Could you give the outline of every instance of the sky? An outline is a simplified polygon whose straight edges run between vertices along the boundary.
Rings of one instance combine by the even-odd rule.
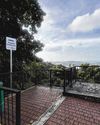
[[[46,14],[40,28],[39,27],[38,32],[35,36],[35,38],[40,40],[44,45],[43,51],[40,52],[36,55],[40,57],[45,61],[51,61],[49,62],[56,61],[100,61],[100,0],[38,0],[40,4],[41,7]]]

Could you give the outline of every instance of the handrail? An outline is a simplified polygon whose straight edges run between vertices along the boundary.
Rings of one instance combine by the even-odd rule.
[[[13,89],[5,87],[0,87],[0,100],[1,98],[0,103],[0,123],[6,125],[10,124],[17,125],[21,125],[21,92],[18,90]]]
[[[19,90],[6,87],[0,87],[0,89],[8,91],[15,93],[17,93],[21,91]]]

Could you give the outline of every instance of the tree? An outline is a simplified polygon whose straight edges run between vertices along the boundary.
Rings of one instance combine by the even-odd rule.
[[[100,67],[97,65],[92,65],[92,66],[88,64],[82,64],[80,68],[77,70],[77,75],[79,76],[77,76],[81,81],[85,82],[89,82],[92,83],[90,82],[95,83],[100,83]]]
[[[34,34],[37,33],[37,28],[40,27],[42,20],[43,22],[43,17],[45,14],[41,8],[38,2],[38,0],[0,0],[0,72],[8,72],[9,70],[9,53],[5,48],[5,42],[6,36],[13,37],[17,39],[17,51],[14,52],[13,64],[14,64],[13,67],[14,71],[22,70],[23,68],[23,64],[28,63],[29,63],[35,59],[38,58],[34,55],[41,50],[42,50],[43,44],[40,43],[40,41],[34,39]],[[23,30],[23,26],[27,28],[29,30]]]

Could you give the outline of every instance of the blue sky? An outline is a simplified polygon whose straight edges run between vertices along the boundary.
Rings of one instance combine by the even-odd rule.
[[[44,61],[92,61],[100,61],[100,54],[99,56],[100,50],[100,0],[39,0],[40,5],[42,9],[46,12],[46,16],[45,16],[41,26],[38,30],[38,32],[35,37],[41,41],[45,46],[43,50],[37,54],[40,57],[44,59]]]

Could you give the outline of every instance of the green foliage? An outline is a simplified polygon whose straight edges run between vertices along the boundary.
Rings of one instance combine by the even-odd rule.
[[[62,86],[64,77],[63,71],[65,67],[61,65],[55,65],[50,63],[40,62],[35,63],[37,62],[33,62],[29,65],[24,65],[24,71],[28,74],[28,78],[27,76],[28,80],[26,81],[30,81],[30,84],[36,82],[34,83],[45,85],[49,85],[50,83],[50,70],[51,72],[51,81],[54,86]]]
[[[66,67],[60,64],[61,65],[54,65],[49,69],[52,70],[52,82],[54,86],[62,86],[64,78],[64,70]]]
[[[61,71],[65,69],[66,67],[60,64],[61,65],[52,65],[51,70],[56,70]]]
[[[14,37],[19,37],[20,34],[23,34],[23,32],[21,28],[21,26],[30,27],[30,31],[34,33],[37,31],[36,28],[36,27],[40,27],[41,23],[43,19],[43,15],[45,14],[40,7],[38,1],[36,0],[0,0],[0,28],[2,32],[0,32],[0,35],[4,35],[2,36],[8,35],[12,35]]]
[[[35,62],[35,66],[37,61],[38,62],[43,61],[37,57],[36,58],[36,53],[37,53],[42,50],[43,46],[43,45],[39,40],[35,40],[34,38],[34,34],[37,33],[37,29],[41,26],[41,22],[43,21],[43,17],[45,14],[41,8],[38,2],[38,0],[0,0],[0,71],[1,73],[8,72],[10,68],[9,65],[10,55],[9,57],[9,52],[10,51],[6,50],[6,36],[16,38],[17,40],[17,51],[13,51],[13,72],[16,72],[15,74],[13,73],[13,86],[20,89],[24,89],[33,84],[34,78],[35,77],[33,73],[27,70],[32,68],[30,67],[32,62]],[[8,86],[9,84],[9,73],[7,75],[7,77],[5,74],[0,76],[0,81],[1,79],[4,83],[4,84]]]
[[[92,65],[92,66],[88,64],[82,64],[81,66],[77,71],[77,75],[78,79],[83,80],[81,81],[87,82],[100,83],[100,67],[96,65]]]
[[[0,38],[0,72],[9,72],[9,51],[5,49],[5,42],[6,36],[13,37],[17,39],[17,51],[13,52],[13,71],[23,70],[23,64],[28,64],[35,60],[40,60],[34,55],[38,52],[42,50],[43,44],[39,41],[34,39],[34,33],[38,32],[37,31],[37,28],[40,27],[42,20],[43,22],[43,17],[45,14],[42,10],[38,2],[38,0],[0,0]],[[30,30],[23,30],[23,26],[29,29]]]
[[[10,51],[6,50],[5,44],[6,36],[16,38],[17,40],[17,51],[14,51],[13,54],[13,72],[19,71],[15,74],[13,74],[13,82],[15,83],[14,86],[20,89],[24,89],[32,85],[37,80],[38,84],[39,82],[41,83],[48,82],[49,78],[49,70],[53,70],[53,73],[52,73],[54,81],[53,82],[57,81],[58,84],[60,84],[63,78],[63,76],[62,72],[65,67],[61,65],[57,65],[57,66],[50,63],[46,63],[42,62],[42,60],[37,57],[36,58],[36,53],[37,53],[42,50],[43,46],[43,45],[39,40],[35,40],[34,35],[37,31],[38,27],[40,27],[43,20],[43,17],[45,14],[41,8],[38,2],[38,0],[0,0],[0,46],[0,72],[9,72],[9,52]],[[6,81],[9,81],[7,78]]]

